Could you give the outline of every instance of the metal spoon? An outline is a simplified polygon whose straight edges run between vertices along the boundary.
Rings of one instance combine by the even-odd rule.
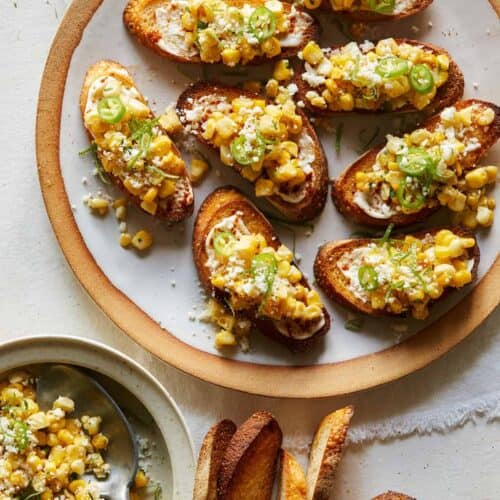
[[[106,460],[110,465],[110,473],[105,480],[98,480],[102,497],[117,500],[129,500],[129,490],[137,472],[138,464],[138,449],[134,433],[124,414],[104,388],[93,379],[77,369],[64,365],[46,365],[40,372],[37,384],[37,397],[40,408],[45,411],[51,409],[54,401],[60,396],[70,397],[75,403],[75,411],[69,416],[77,418],[85,415],[102,417],[101,431],[110,439],[106,455]],[[86,478],[96,480],[92,474],[87,474]]]

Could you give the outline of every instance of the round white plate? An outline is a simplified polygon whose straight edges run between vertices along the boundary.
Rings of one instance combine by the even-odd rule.
[[[123,26],[121,17],[126,1],[75,0],[68,10],[53,44],[42,83],[37,128],[37,150],[42,189],[51,221],[63,250],[78,278],[103,310],[128,334],[165,361],[206,380],[246,391],[276,396],[317,397],[349,392],[386,382],[422,367],[448,350],[473,330],[498,303],[498,292],[493,285],[484,284],[486,297],[472,296],[451,314],[445,315],[471,291],[471,287],[451,295],[436,306],[426,322],[366,318],[361,333],[350,332],[344,325],[350,313],[325,297],[325,302],[333,318],[331,332],[308,353],[296,354],[260,335],[252,336],[250,353],[235,352],[227,359],[214,349],[214,329],[196,319],[203,309],[204,298],[199,287],[191,253],[191,235],[194,217],[170,230],[137,210],[132,210],[128,223],[131,231],[146,227],[154,233],[155,245],[147,256],[124,250],[118,244],[118,227],[113,215],[102,219],[92,215],[82,202],[84,195],[105,188],[112,196],[117,194],[92,176],[93,160],[79,158],[78,153],[88,145],[78,106],[79,95],[84,75],[90,65],[101,59],[113,59],[127,66],[154,110],[159,113],[175,100],[191,79],[201,75],[200,68],[172,63],[138,44]],[[417,38],[446,48],[462,68],[466,79],[466,96],[498,101],[498,82],[500,78],[500,52],[494,49],[500,42],[500,28],[495,14],[488,1],[439,0],[423,13],[402,22],[377,24],[366,34],[373,39],[388,36]],[[361,143],[378,131],[377,140],[381,141],[386,133],[408,125],[410,117],[346,115],[335,120],[335,124],[345,123],[340,155],[335,152],[335,138],[333,132],[319,131],[329,162],[330,177],[334,178],[357,157]],[[311,227],[295,227],[296,250],[302,256],[301,269],[312,277],[312,265],[318,246],[328,240],[343,239],[359,228],[352,225],[338,213],[329,197],[324,211]],[[220,185],[233,184],[241,188],[252,198],[252,189],[235,173],[222,165],[212,156],[214,167],[202,186],[195,189],[196,211],[207,194]],[[490,270],[497,256],[500,227],[498,221],[491,230],[478,232],[481,257],[479,280]],[[322,45],[347,42],[330,14],[321,17],[324,33]],[[292,247],[292,231],[277,224],[276,229],[285,243]],[[239,79],[253,78],[267,69],[241,69]],[[500,164],[500,151],[497,145],[485,162]],[[222,68],[208,68],[209,77],[224,76]],[[426,222],[425,228],[438,224],[444,219],[440,215]]]

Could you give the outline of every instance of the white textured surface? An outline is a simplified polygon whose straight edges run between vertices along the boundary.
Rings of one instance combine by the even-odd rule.
[[[127,353],[158,376],[183,410],[197,446],[209,425],[223,416],[240,421],[255,409],[268,408],[276,414],[287,437],[286,444],[298,452],[305,450],[315,426],[323,414],[347,402],[353,402],[358,407],[352,437],[361,442],[349,447],[338,475],[337,499],[367,499],[385,489],[399,489],[426,500],[447,498],[484,500],[497,498],[500,490],[498,424],[500,385],[498,322],[500,318],[498,311],[473,335],[449,354],[428,368],[405,379],[351,398],[304,402],[252,397],[199,382],[155,360],[115,328],[82,291],[63,258],[46,217],[36,175],[33,140],[36,99],[40,76],[50,41],[65,5],[63,0],[17,0],[17,9],[11,0],[0,2],[0,38],[3,56],[0,102],[3,117],[0,138],[2,161],[0,172],[0,256],[0,339],[32,334],[71,334],[99,339]],[[367,441],[366,437],[393,436],[399,432],[409,437],[381,442]],[[474,407],[484,410],[490,419],[474,412]],[[415,428],[424,434],[433,429],[439,430],[430,435],[416,435]],[[107,0],[122,8],[124,1]],[[499,24],[492,18],[492,31]]]

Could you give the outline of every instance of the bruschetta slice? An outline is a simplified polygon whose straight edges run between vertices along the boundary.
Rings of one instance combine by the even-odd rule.
[[[163,56],[181,63],[220,63],[231,66],[261,63],[279,56],[284,57],[293,56],[312,39],[317,39],[319,35],[319,24],[310,14],[292,4],[275,0],[210,0],[206,1],[192,0],[129,0],[124,13],[124,22],[130,32],[136,36],[141,43]]]
[[[314,266],[314,272],[318,286],[330,297],[343,305],[372,316],[410,314],[417,319],[425,319],[429,313],[429,306],[454,289],[459,289],[475,280],[480,257],[479,247],[474,237],[463,229],[453,228],[451,229],[436,229],[393,238],[347,240],[328,243],[321,247],[317,255]]]
[[[193,500],[217,500],[217,481],[222,460],[228,445],[236,430],[236,426],[231,420],[223,420],[211,428],[205,437],[202,444],[199,455],[195,477],[195,481],[193,495]]]
[[[244,499],[261,500],[271,500],[279,452],[282,440],[282,432],[277,422],[269,412],[261,411],[255,413],[239,427],[233,435],[223,457],[219,473],[217,490],[218,494],[218,500],[240,500]]]
[[[421,12],[431,5],[433,0],[323,0],[324,6],[355,21],[365,22],[364,23],[380,21],[393,21],[401,19],[417,14]],[[304,0],[305,6],[309,3],[315,6],[316,0]]]
[[[336,469],[341,459],[351,419],[354,413],[354,409],[351,405],[326,415],[322,420],[315,434],[310,453],[309,462],[306,479],[307,483],[307,500],[330,500],[334,482]]]
[[[405,494],[392,491],[388,491],[375,497],[371,500],[417,500],[413,497],[411,497]]]
[[[305,474],[301,466],[295,458],[295,457],[285,450],[281,449],[280,452],[280,472],[279,485],[278,500],[306,500],[307,491],[306,490],[306,479]]]
[[[406,112],[425,110],[431,112],[437,112],[461,99],[464,91],[464,77],[458,66],[444,49],[415,40],[387,38],[374,43],[367,41],[360,43],[355,42],[323,49],[314,42],[309,42],[298,55],[303,61],[294,78],[299,90],[297,96],[312,113],[327,115],[355,111],[359,112],[380,113],[393,111]]]
[[[488,185],[496,182],[497,166],[478,167],[478,162],[500,138],[500,107],[477,99],[459,102],[426,121],[421,127],[401,137],[387,136],[387,142],[370,150],[342,173],[333,183],[332,196],[338,210],[351,220],[360,224],[383,227],[391,223],[401,227],[423,220],[442,206],[446,206],[455,213],[453,222],[472,229],[479,225],[486,227],[492,225],[494,217],[494,201],[486,196]]]
[[[194,199],[191,185],[184,162],[177,148],[152,112],[145,98],[140,92],[125,67],[113,61],[100,61],[91,67],[86,74],[80,98],[80,107],[84,125],[95,148],[97,156],[110,180],[127,194],[131,201],[147,213],[160,219],[172,222],[180,221],[192,215]]]
[[[184,127],[201,141],[219,152],[221,160],[224,164],[232,167],[246,179],[255,184],[255,196],[265,198],[288,220],[301,221],[313,218],[321,213],[326,200],[328,180],[327,161],[320,142],[312,126],[301,110],[296,107],[291,95],[285,96],[280,102],[267,100],[255,93],[211,82],[201,82],[190,86],[180,97],[177,104],[177,112]]]
[[[281,244],[271,225],[257,208],[235,188],[225,187],[217,190],[207,197],[200,208],[195,224],[193,235],[193,248],[194,260],[201,283],[209,294],[230,310],[236,318],[243,317],[250,321],[262,333],[284,344],[292,350],[303,350],[329,330],[330,319],[316,291],[310,288],[305,278],[293,261],[293,254],[287,247]]]

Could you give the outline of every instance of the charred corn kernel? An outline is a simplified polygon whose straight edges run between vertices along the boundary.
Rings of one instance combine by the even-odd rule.
[[[161,186],[158,194],[161,199],[168,198],[166,197],[170,196],[175,193],[176,189],[176,182],[172,180],[165,180],[162,184]]]
[[[95,210],[99,210],[104,209],[107,211],[109,207],[109,201],[103,198],[96,197],[94,198],[90,198],[88,202],[88,206],[92,209]]]
[[[128,233],[125,232],[120,235],[119,242],[121,247],[126,248],[131,244],[132,240],[132,236]]]
[[[485,168],[477,168],[466,174],[465,178],[468,188],[475,189],[479,189],[488,183],[488,173]]]
[[[291,283],[298,283],[302,278],[302,274],[298,269],[298,268],[292,265],[289,273],[288,278]]]
[[[446,246],[450,244],[453,240],[455,236],[453,232],[449,230],[441,230],[436,234],[435,239],[436,246],[437,245],[441,245]]]
[[[59,444],[59,441],[56,434],[52,433],[49,433],[47,436],[46,442],[49,447],[53,447]]]
[[[447,204],[448,208],[453,211],[458,212],[460,212],[464,210],[467,198],[465,194],[455,190],[456,191],[449,200]]]
[[[191,181],[196,184],[200,182],[203,178],[209,168],[208,164],[205,160],[201,159],[193,159],[191,163],[190,172]]]
[[[223,63],[229,66],[235,66],[240,60],[241,55],[239,50],[234,48],[225,48],[221,53]]]
[[[95,449],[99,450],[106,449],[109,441],[107,437],[101,433],[97,433],[92,439],[91,442]]]
[[[354,100],[352,95],[350,94],[342,94],[339,98],[339,102],[340,108],[344,111],[351,111],[354,107]]]
[[[302,52],[302,56],[305,61],[314,66],[320,63],[324,59],[324,54],[322,50],[316,42],[310,41],[304,48]]]
[[[438,64],[439,64],[440,69],[447,70],[449,69],[450,62],[449,58],[445,55],[443,54],[439,54],[436,59]]]
[[[74,480],[69,484],[68,488],[72,493],[76,493],[79,489],[85,488],[87,484],[86,483],[85,481],[81,479],[76,479],[78,480]]]
[[[158,194],[158,189],[155,187],[150,187],[144,196],[143,199],[145,202],[153,202],[156,198]]]
[[[124,198],[117,198],[119,199],[115,199],[112,203],[112,207],[115,209],[116,209],[123,206],[126,207],[127,205],[127,200]]]
[[[141,208],[148,213],[152,215],[155,215],[158,207],[157,203],[156,203],[152,201],[143,200],[140,205]]]
[[[304,0],[304,6],[308,9],[314,10],[320,7],[321,6],[322,0]]]
[[[293,74],[293,70],[288,60],[284,59],[277,62],[274,67],[273,72],[273,78],[279,82],[288,80],[292,78]]]
[[[73,435],[66,429],[61,429],[57,434],[57,435],[59,442],[65,445],[68,445],[73,443]]]
[[[228,139],[236,133],[237,129],[237,124],[229,117],[225,116],[220,119],[216,124],[216,130],[219,135],[224,139]]]
[[[464,286],[472,281],[472,275],[470,271],[468,270],[458,270],[453,277],[452,281],[452,285],[455,287],[459,288]]]
[[[221,330],[216,334],[215,341],[215,346],[217,349],[221,349],[225,347],[237,346],[237,341],[235,337],[232,332],[225,330]]]
[[[484,206],[480,206],[478,209],[477,214],[477,220],[480,225],[484,227],[489,227],[493,224],[494,220],[494,212],[490,209]]]
[[[285,278],[288,276],[291,267],[289,262],[285,261],[280,261],[278,267],[278,275],[283,278]]]
[[[311,98],[310,101],[313,106],[322,109],[326,109],[328,106],[326,101],[324,97],[318,95]]]
[[[150,248],[153,242],[153,238],[151,234],[146,230],[139,230],[133,237],[131,242],[134,247],[139,250],[145,250]],[[91,434],[90,432],[89,430],[89,434]]]
[[[493,109],[489,107],[487,107],[480,113],[477,119],[477,121],[478,125],[483,126],[487,126],[491,124],[494,121],[495,117],[495,113]]]
[[[279,84],[277,80],[273,78],[274,79],[271,79],[267,82],[265,87],[266,91],[266,95],[271,98],[275,98],[278,94],[279,88]]]
[[[267,56],[271,58],[276,56],[280,54],[281,50],[281,45],[279,39],[275,37],[271,37],[263,42],[261,45],[262,50]]]
[[[142,185],[135,181],[130,178],[127,178],[123,183],[125,188],[132,194],[136,196],[140,194],[142,189]]]
[[[126,206],[122,206],[124,205],[117,207],[115,210],[115,215],[116,219],[120,221],[124,221],[125,220],[127,215],[127,211]]]
[[[255,185],[255,192],[256,196],[261,197],[266,196],[270,196],[275,193],[274,192],[274,184],[271,180],[265,179],[258,179]]]
[[[147,486],[149,482],[149,478],[146,475],[143,470],[139,470],[136,475],[134,481],[134,486],[137,488],[143,488]]]
[[[166,135],[162,135],[155,138],[152,143],[150,147],[150,152],[151,156],[162,156],[168,154],[171,150],[172,146],[172,142]]]

